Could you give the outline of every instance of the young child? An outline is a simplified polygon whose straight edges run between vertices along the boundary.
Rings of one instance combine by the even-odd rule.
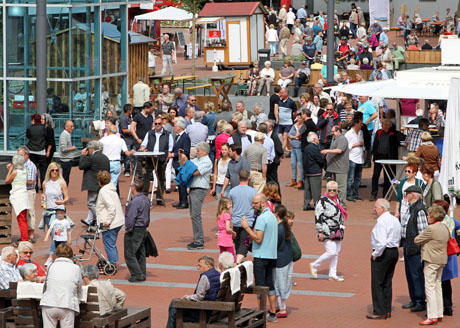
[[[57,249],[58,245],[71,242],[71,225],[69,221],[65,219],[65,209],[57,209],[56,211],[57,219],[52,221],[48,230],[45,236],[44,242],[48,241],[49,238],[52,232],[53,234],[53,241]]]
[[[218,245],[220,249],[220,253],[226,251],[232,253],[236,262],[236,256],[233,241],[237,234],[233,230],[231,216],[232,202],[230,198],[226,197],[222,197],[219,202],[218,206],[217,215],[216,214],[219,232],[218,233]]]

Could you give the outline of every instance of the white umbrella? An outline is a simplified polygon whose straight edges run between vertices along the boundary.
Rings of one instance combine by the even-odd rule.
[[[168,7],[152,12],[140,15],[135,16],[135,20],[161,20],[182,21],[188,21],[192,20],[193,15],[187,11],[174,7]]]
[[[443,194],[449,194],[451,199],[452,211],[455,200],[455,196],[460,193],[460,134],[458,130],[458,123],[460,120],[460,77],[455,77],[451,79],[447,106],[446,115],[446,122],[443,146],[442,163],[439,179],[443,189]]]

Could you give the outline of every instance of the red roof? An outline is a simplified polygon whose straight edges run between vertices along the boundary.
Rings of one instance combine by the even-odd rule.
[[[263,12],[264,9],[260,2],[224,2],[222,3],[207,3],[202,10],[199,15],[201,17],[208,17],[231,16],[248,16],[252,15],[259,6]]]

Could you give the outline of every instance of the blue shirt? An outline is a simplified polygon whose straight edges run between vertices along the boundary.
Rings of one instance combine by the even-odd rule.
[[[230,190],[229,197],[232,201],[233,205],[232,212],[232,221],[233,225],[237,227],[241,227],[241,221],[243,216],[246,216],[246,219],[250,226],[252,226],[254,219],[254,213],[253,209],[252,204],[253,197],[257,194],[257,190],[251,187],[244,185],[238,185]]]
[[[376,111],[375,107],[374,107],[370,101],[368,101],[363,104],[360,103],[358,110],[362,112],[363,114],[363,123],[365,123]],[[368,130],[371,131],[374,129],[374,121],[370,122],[369,122],[367,126]]]
[[[298,19],[302,19],[306,17],[307,15],[307,13],[305,9],[304,8],[300,8],[299,10],[298,8],[296,15]]]
[[[315,44],[312,43],[310,46],[308,43],[305,43],[303,46],[303,52],[309,57],[313,58],[315,56],[316,48]]]
[[[314,25],[313,27],[314,35],[316,36],[318,32],[318,31],[322,31],[322,27],[318,25]]]
[[[324,65],[322,68],[320,73],[323,75],[324,79],[327,79],[327,65]],[[334,67],[334,75],[338,74],[338,68],[335,64]]]
[[[379,37],[379,41],[382,42],[384,43],[382,44],[388,45],[389,40],[387,34],[385,32],[381,32]]]
[[[255,226],[255,231],[264,231],[262,242],[260,244],[253,241],[252,254],[254,258],[269,259],[277,259],[277,253],[278,231],[278,225],[277,220],[274,214],[267,207],[258,217]]]

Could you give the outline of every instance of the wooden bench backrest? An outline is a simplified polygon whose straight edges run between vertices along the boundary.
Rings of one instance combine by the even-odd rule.
[[[93,327],[93,319],[100,316],[100,312],[98,298],[97,288],[93,286],[88,286],[87,301],[88,302],[80,304],[80,327],[84,328],[85,327]]]
[[[19,300],[15,299],[12,299],[13,310],[14,314],[14,321],[15,327],[24,328],[36,327],[40,327],[40,315],[39,306],[40,300],[32,299],[23,299]]]
[[[441,64],[441,51],[439,50],[406,50],[406,56],[407,58],[406,63],[411,64]]]
[[[231,297],[230,284],[230,276],[228,272],[226,272],[222,280],[217,296],[216,301],[219,301],[224,302],[229,301],[229,294]],[[209,317],[208,322],[209,323],[215,322],[221,318],[225,315],[225,313],[218,311],[213,311]]]

